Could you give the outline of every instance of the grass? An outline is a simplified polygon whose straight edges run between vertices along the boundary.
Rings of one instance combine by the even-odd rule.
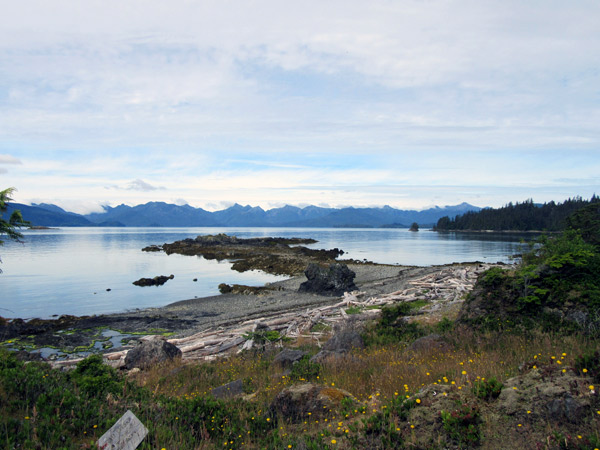
[[[228,448],[419,448],[427,435],[426,448],[444,448],[466,429],[470,442],[456,442],[464,447],[479,445],[483,448],[496,448],[508,434],[499,427],[508,427],[517,448],[596,448],[577,445],[599,439],[600,414],[590,410],[589,419],[579,424],[546,425],[525,423],[518,427],[520,418],[496,417],[492,411],[494,399],[477,396],[486,380],[496,380],[499,384],[519,374],[519,367],[554,365],[575,368],[587,362],[595,363],[594,355],[585,357],[590,348],[598,348],[598,341],[577,335],[478,333],[466,328],[455,327],[444,336],[453,342],[453,349],[445,353],[426,350],[408,355],[405,343],[375,345],[317,368],[307,362],[291,377],[274,371],[271,353],[250,353],[201,364],[175,362],[135,374],[127,378],[92,358],[80,364],[74,372],[60,372],[40,363],[23,364],[6,352],[0,353],[0,442],[7,448],[94,448],[94,442],[129,408],[151,431],[139,448],[191,449]],[[269,405],[278,392],[295,383],[307,380],[350,391],[356,402],[344,402],[324,418],[293,424],[266,414]],[[211,398],[210,389],[237,379],[243,379],[250,400],[219,401]],[[457,401],[433,419],[425,417],[429,400],[418,398],[430,388],[448,395]],[[467,416],[470,410],[477,411],[478,419],[471,421]],[[566,438],[570,447],[560,447]]]

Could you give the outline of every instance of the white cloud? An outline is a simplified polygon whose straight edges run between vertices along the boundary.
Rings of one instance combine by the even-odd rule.
[[[5,154],[4,155],[0,154],[0,164],[22,164],[22,161],[12,156],[11,155]]]

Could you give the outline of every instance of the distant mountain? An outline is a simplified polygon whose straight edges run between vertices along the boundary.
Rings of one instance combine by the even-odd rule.
[[[355,208],[351,207],[339,209],[310,206],[302,208],[288,205],[266,211],[259,207],[236,204],[224,210],[212,212],[186,205],[177,205],[160,202],[151,202],[133,207],[122,204],[116,207],[104,206],[104,212],[88,214],[84,216],[66,211],[58,206],[49,204],[28,205],[18,205],[26,219],[35,225],[56,226],[126,226],[149,227],[318,227],[326,228],[369,227],[406,227],[416,221],[421,228],[433,226],[442,216],[455,216],[470,211],[478,211],[482,209],[465,203],[454,206],[436,207],[421,211],[400,210],[387,206],[380,208]]]
[[[60,226],[87,227],[95,225],[84,217],[74,213],[69,213],[54,205],[47,205],[55,208],[48,208],[39,206],[32,206],[16,203],[8,203],[7,214],[9,217],[13,210],[20,210],[24,219],[30,222],[34,226],[44,226],[55,227]]]
[[[194,208],[188,205],[177,205],[160,202],[150,202],[145,204],[132,207],[123,204],[115,207],[104,206],[104,213],[93,213],[85,216],[88,220],[96,224],[107,223],[119,223],[125,226],[148,227],[193,227],[220,226],[220,223],[215,219],[211,213],[200,208]]]

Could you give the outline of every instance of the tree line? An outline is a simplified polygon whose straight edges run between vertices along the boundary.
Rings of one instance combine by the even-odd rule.
[[[486,208],[476,212],[467,212],[452,219],[447,216],[440,218],[433,230],[437,231],[470,230],[515,231],[563,231],[567,225],[567,217],[588,205],[600,203],[600,198],[594,194],[588,201],[578,197],[570,198],[561,203],[549,202],[541,205],[535,204],[531,198],[521,203],[510,203],[500,208]]]

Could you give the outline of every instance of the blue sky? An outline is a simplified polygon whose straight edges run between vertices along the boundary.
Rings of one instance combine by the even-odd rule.
[[[596,1],[349,1],[125,1],[4,1],[0,18],[0,187],[16,186],[16,202],[51,202],[80,213],[96,210],[103,204],[136,204],[159,200],[216,210],[236,202],[269,208],[285,205],[384,206],[414,209],[467,202],[480,206],[497,206],[530,198],[540,202],[600,193],[600,3]]]

